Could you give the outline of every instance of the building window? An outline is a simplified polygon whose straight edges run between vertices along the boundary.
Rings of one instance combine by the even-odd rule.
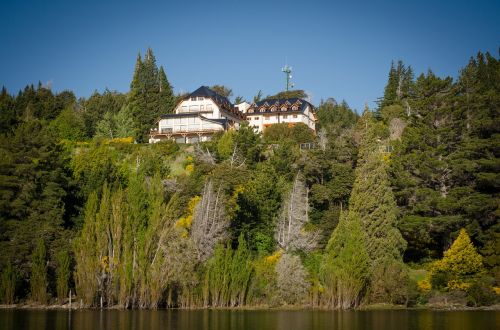
[[[191,105],[189,108],[189,112],[197,112],[199,108],[197,105]]]
[[[287,119],[288,117],[288,115],[283,115],[283,119]]]
[[[269,116],[265,116],[265,120],[270,120],[270,117]]]
[[[204,105],[200,105],[200,111],[204,111]]]
[[[296,111],[297,109],[298,111],[298,106],[295,106],[295,104],[292,108],[292,110]]]
[[[211,104],[207,104],[206,106],[206,110],[208,111],[212,111],[212,105]]]
[[[297,118],[297,115],[293,115],[293,118]]]
[[[191,97],[191,101],[196,101],[197,99],[197,97]]]
[[[182,106],[181,111],[182,112],[187,112],[188,110],[187,106]]]
[[[204,100],[204,97],[198,97],[198,100]]]
[[[258,117],[254,117],[253,120],[259,120],[259,117],[257,116]]]

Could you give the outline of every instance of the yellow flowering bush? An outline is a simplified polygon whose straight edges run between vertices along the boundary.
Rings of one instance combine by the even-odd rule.
[[[182,229],[181,237],[187,237],[192,224],[194,210],[196,206],[201,199],[201,197],[199,196],[194,196],[188,203],[188,210],[186,215],[177,220],[175,224],[176,227]]]

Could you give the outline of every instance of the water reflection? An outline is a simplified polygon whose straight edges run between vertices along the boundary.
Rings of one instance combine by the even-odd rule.
[[[74,330],[107,329],[180,329],[219,329],[223,330],[236,329],[280,330],[305,329],[353,329],[357,330],[376,329],[410,329],[423,330],[440,329],[487,330],[500,328],[500,312],[492,311],[438,311],[416,310],[368,311],[348,311],[344,312],[332,311],[302,310],[295,311],[269,310],[246,311],[238,310],[170,310],[148,311],[96,310],[60,311],[14,310],[0,310],[0,329],[53,329],[57,330],[68,329]]]

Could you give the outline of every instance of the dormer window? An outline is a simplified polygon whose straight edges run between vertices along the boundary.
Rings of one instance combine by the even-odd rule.
[[[197,97],[191,97],[191,99],[190,97],[191,101],[196,101],[197,99]]]
[[[198,97],[198,101],[200,101],[204,100],[204,97]]]
[[[275,112],[276,110],[276,106],[273,106],[270,108],[271,112]]]
[[[248,109],[248,113],[254,113],[254,110],[252,109]]]
[[[280,110],[283,111],[287,111],[287,107],[286,106],[282,106]]]
[[[297,105],[293,105],[292,108],[292,110],[297,111],[298,110],[298,106]]]

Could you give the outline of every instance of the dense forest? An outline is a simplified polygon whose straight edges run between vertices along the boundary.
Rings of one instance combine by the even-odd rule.
[[[173,307],[304,306],[345,309],[382,303],[410,306],[445,303],[478,306],[498,303],[500,295],[500,211],[499,207],[500,171],[500,60],[486,52],[470,59],[455,79],[437,76],[431,71],[415,77],[410,66],[398,61],[391,66],[386,87],[376,109],[365,108],[360,115],[343,102],[328,99],[317,105],[317,133],[302,125],[273,124],[260,135],[247,125],[215,136],[211,141],[193,145],[179,145],[174,142],[146,143],[149,131],[160,114],[171,112],[182,95],[175,95],[163,68],[158,66],[150,48],[142,58],[139,54],[128,94],[106,90],[78,99],[71,90],[55,93],[46,87],[30,85],[15,95],[3,88],[0,97],[0,296],[2,303],[67,304],[70,290],[75,305],[85,307],[158,308]],[[213,89],[231,98],[231,88],[216,84]],[[313,148],[303,149],[301,143],[312,143]],[[260,90],[254,100],[263,98]]]

